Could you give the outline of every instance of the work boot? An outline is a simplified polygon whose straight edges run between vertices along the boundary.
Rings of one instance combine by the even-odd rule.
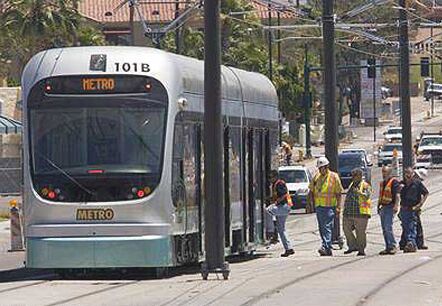
[[[404,248],[404,253],[408,253],[415,252],[417,251],[416,246],[415,246],[410,242],[408,242],[406,246]]]
[[[389,252],[386,248],[384,251],[383,249],[380,253],[379,251],[379,255],[388,255],[389,253]]]
[[[270,239],[270,243],[273,244],[277,244],[279,242],[278,235],[276,232],[274,233],[272,233],[272,235]]]
[[[322,248],[318,250],[318,252],[320,255],[321,256],[332,256],[332,250],[330,249],[324,249]]]
[[[280,255],[282,257],[287,257],[296,253],[295,252],[293,249],[289,249],[285,251],[286,252]]]
[[[421,250],[427,250],[428,248],[428,246],[424,245],[418,246],[418,249]]]
[[[397,252],[397,248],[395,247],[388,249],[388,255],[395,255]]]
[[[344,254],[350,254],[357,251],[358,250],[353,249],[349,249],[345,251],[344,250]]]

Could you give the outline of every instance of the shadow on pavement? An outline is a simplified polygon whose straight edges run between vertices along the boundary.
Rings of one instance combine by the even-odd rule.
[[[115,269],[111,268],[105,269],[35,269],[23,268],[0,271],[0,283],[6,283],[26,281],[31,281],[71,280],[92,280],[96,281],[121,280],[151,280],[164,279],[186,275],[200,275],[201,271],[200,264],[194,264],[179,267],[159,268],[121,268]],[[267,252],[261,252],[258,254],[250,254],[239,256],[232,256],[225,259],[230,263],[238,263],[245,262],[268,256]]]

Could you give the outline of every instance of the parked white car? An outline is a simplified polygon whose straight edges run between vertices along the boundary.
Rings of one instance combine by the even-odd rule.
[[[418,168],[429,168],[438,164],[442,164],[442,135],[433,133],[434,134],[423,134],[420,140],[419,145],[417,149],[417,155],[415,167]]]
[[[442,84],[434,83],[429,85],[426,91],[426,96],[431,98],[431,96],[433,96],[437,98],[441,98],[442,96]]]
[[[312,178],[311,174],[305,166],[301,165],[296,165],[294,166],[283,166],[278,168],[279,177],[286,182],[289,192],[292,198],[293,204],[292,209],[299,208],[306,208],[309,200],[309,185]]]
[[[398,154],[399,163],[402,163],[402,144],[400,143],[387,143],[382,146],[378,153],[378,166],[381,167],[384,165],[388,165],[392,163],[393,153],[395,149],[397,150]]]
[[[388,127],[386,131],[384,133],[384,137],[386,142],[401,142],[402,140],[402,128],[400,127]]]

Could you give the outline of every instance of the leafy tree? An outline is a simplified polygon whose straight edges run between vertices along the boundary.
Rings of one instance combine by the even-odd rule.
[[[82,17],[78,12],[77,8],[79,0],[5,0],[0,11],[0,25],[2,30],[2,34],[0,40],[0,60],[5,61],[10,61],[16,67],[15,78],[18,78],[23,67],[28,60],[36,53],[47,48],[71,46],[80,44],[84,45],[99,44],[104,44],[104,37],[99,31],[95,30],[84,22]],[[2,70],[1,74],[9,73]]]
[[[242,15],[236,15],[234,19],[229,16],[229,12],[253,12],[254,8],[249,1],[241,0],[224,0],[221,4],[221,31],[222,61],[224,65],[231,66],[268,75],[269,67],[269,57],[267,41],[265,39],[266,35],[259,25],[261,22],[256,14],[252,13],[246,13]],[[287,115],[293,115],[300,111],[302,92],[302,76],[300,66],[302,67],[303,60],[301,56],[301,61],[290,61],[289,63],[277,64],[275,60],[273,62],[273,81],[280,95],[280,109]],[[200,30],[194,30],[186,26],[181,33],[182,40],[181,54],[202,59],[204,58],[204,33]],[[163,43],[162,47],[169,51],[174,52],[176,49],[174,38],[174,33],[169,33]]]

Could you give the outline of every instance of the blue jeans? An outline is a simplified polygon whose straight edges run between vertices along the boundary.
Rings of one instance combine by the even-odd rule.
[[[272,216],[276,217],[276,229],[278,233],[285,250],[293,249],[292,248],[292,246],[287,236],[287,234],[285,228],[285,223],[290,211],[290,207],[287,204],[283,205],[278,205],[272,204],[267,208],[267,212]],[[268,229],[271,233],[272,232],[274,231],[273,226],[273,222],[268,223]]]
[[[332,234],[334,223],[334,219],[336,212],[335,207],[328,207],[316,206],[316,212],[318,223],[319,230],[322,241],[322,248],[326,250],[332,250]]]
[[[404,238],[406,243],[410,243],[411,242],[415,247],[417,246],[416,242],[417,234],[417,215],[415,211],[403,210],[402,208],[400,211],[400,218],[402,222],[402,227]]]
[[[393,211],[393,205],[386,205],[388,206],[384,206],[379,210],[379,214],[381,219],[381,224],[383,232],[384,239],[387,251],[388,250],[390,250],[396,247],[396,241],[394,236],[393,227],[394,212]]]

